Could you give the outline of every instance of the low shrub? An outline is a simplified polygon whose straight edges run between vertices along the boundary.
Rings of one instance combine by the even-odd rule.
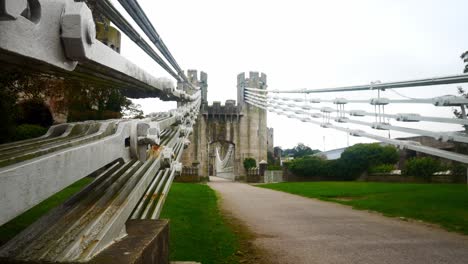
[[[39,125],[27,124],[23,124],[16,127],[14,137],[14,141],[24,140],[38,137],[44,135],[47,131],[48,129]]]
[[[328,163],[330,162],[320,157],[308,157],[300,158],[292,160],[289,164],[289,169],[295,174],[299,176],[323,176],[329,174],[328,169]]]
[[[467,167],[464,165],[459,163],[455,163],[450,167],[450,171],[451,169],[453,175],[460,176],[466,176],[467,174]]]
[[[429,157],[417,157],[411,159],[407,161],[405,167],[403,171],[403,174],[409,176],[422,177],[428,179],[436,172],[441,170],[442,169],[443,169],[439,161]]]
[[[340,159],[334,160],[325,160],[323,157],[311,156],[295,159],[289,162],[286,166],[295,174],[299,176],[319,176],[340,178],[346,180],[354,180],[364,172],[373,167],[376,167],[382,164],[395,164],[399,158],[397,150],[392,146],[383,146],[377,143],[371,144],[357,144],[345,150],[342,154]],[[387,167],[380,167],[377,169],[387,172],[393,170],[393,165],[386,165]]]
[[[269,164],[267,168],[267,170],[282,170],[282,167],[280,165],[270,164]]]
[[[392,164],[381,164],[379,165],[373,166],[369,168],[368,172],[371,174],[384,173],[388,173],[394,170],[395,166]]]
[[[251,158],[245,158],[243,162],[243,165],[246,170],[248,170],[252,168],[255,168],[256,167],[256,163],[255,159]]]

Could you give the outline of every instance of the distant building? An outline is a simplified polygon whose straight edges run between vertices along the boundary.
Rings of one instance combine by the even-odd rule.
[[[416,142],[422,145],[438,149],[452,152],[465,153],[468,145],[462,143],[446,142],[440,141],[428,136],[415,136],[413,137],[397,138],[398,140],[411,141]],[[404,167],[407,160],[416,157],[422,157],[429,156],[451,165],[452,161],[438,157],[433,156],[426,154],[407,149],[399,150],[400,158],[398,164],[399,169],[404,168]]]
[[[283,163],[288,162],[294,160],[294,157],[288,156],[284,157],[281,157],[280,161],[280,165],[283,166]]]
[[[274,147],[273,156],[276,159],[281,159],[282,155],[282,149],[279,147]]]
[[[422,145],[448,151],[455,151],[455,144],[452,142],[444,142],[433,138],[428,136],[413,136],[415,137],[395,138],[398,140],[411,141],[420,143]]]
[[[335,149],[331,150],[317,153],[311,156],[321,157],[328,160],[335,160],[340,158],[342,153],[348,148],[346,147],[347,148],[343,148]]]

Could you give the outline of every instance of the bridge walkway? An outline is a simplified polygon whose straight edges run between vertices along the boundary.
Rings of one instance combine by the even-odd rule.
[[[364,211],[358,211],[346,206],[302,197],[277,191],[255,187],[247,184],[229,181],[211,176],[209,185],[221,195],[223,207],[245,223],[256,235],[254,244],[270,253],[269,263],[319,263],[323,264],[334,263],[399,263],[403,264],[450,263],[467,263],[468,255],[468,237],[418,223],[408,222]]]

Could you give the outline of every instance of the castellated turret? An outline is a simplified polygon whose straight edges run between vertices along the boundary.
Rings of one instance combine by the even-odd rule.
[[[199,173],[204,176],[211,175],[233,179],[238,176],[247,174],[243,166],[243,162],[245,158],[254,158],[257,164],[263,160],[267,161],[267,115],[265,110],[245,103],[244,99],[245,95],[245,88],[267,89],[267,78],[266,74],[257,72],[250,72],[247,78],[245,72],[237,75],[237,89],[238,97],[237,105],[235,100],[228,100],[223,104],[219,101],[214,101],[212,105],[207,105],[206,94],[207,82],[206,74],[201,73],[199,80],[196,71],[188,71],[188,78],[190,82],[198,81],[202,90],[202,97],[204,102],[190,139],[192,143],[184,153],[182,160],[185,165],[198,164]],[[216,159],[218,153],[230,153],[230,158],[232,165],[229,170],[219,171],[219,160]]]
[[[207,96],[208,80],[207,73],[200,71],[200,75],[198,77],[198,71],[196,70],[191,69],[187,70],[187,78],[190,83],[195,86],[199,86],[201,90],[202,98],[202,104],[207,104]],[[178,85],[180,85],[179,89],[181,89],[185,91],[187,91],[191,88],[189,86],[181,84]]]
[[[255,72],[249,72],[249,76],[247,79],[245,73],[242,73],[238,74],[237,79],[237,86],[238,104],[241,108],[244,106],[245,88],[267,89],[267,75],[263,73]]]

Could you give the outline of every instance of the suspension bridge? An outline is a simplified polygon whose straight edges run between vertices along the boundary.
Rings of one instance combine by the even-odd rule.
[[[329,128],[344,132],[357,137],[365,137],[393,145],[403,149],[407,149],[464,163],[468,162],[468,156],[422,145],[415,142],[399,140],[388,138],[358,129],[343,128],[342,124],[352,124],[365,127],[369,127],[375,130],[392,130],[412,134],[426,136],[445,142],[450,141],[462,143],[467,143],[467,135],[464,130],[460,132],[434,131],[405,127],[404,124],[424,121],[445,124],[467,125],[465,106],[468,101],[464,96],[449,95],[431,98],[417,99],[392,99],[381,97],[381,92],[390,89],[438,85],[457,83],[462,83],[467,81],[465,74],[460,75],[387,83],[379,83],[366,85],[318,89],[288,90],[277,90],[267,91],[246,87],[246,100],[250,104],[276,114],[285,116],[325,128]],[[385,107],[391,104],[429,104],[439,107],[461,107],[463,115],[461,119],[443,117],[425,116],[418,113],[385,113]],[[279,94],[302,94],[306,95],[318,93],[340,92],[349,94],[353,91],[376,90],[378,95],[374,98],[354,100],[341,97],[330,100],[318,98],[307,99],[275,95]],[[374,108],[373,112],[358,109],[346,110],[345,108],[352,104],[368,104]],[[390,118],[402,124],[401,126],[389,124]],[[373,121],[358,120],[364,117],[373,117]]]
[[[183,166],[198,163],[200,175],[216,175],[229,179],[246,174],[241,162],[249,156],[259,161],[267,160],[267,111],[330,129],[338,130],[353,136],[369,138],[396,146],[468,164],[468,155],[438,149],[413,142],[389,138],[359,129],[346,128],[342,124],[352,124],[377,130],[391,130],[432,137],[437,140],[468,143],[466,132],[433,131],[403,126],[410,122],[433,122],[442,124],[468,125],[465,112],[468,99],[454,95],[423,99],[394,100],[381,96],[385,90],[412,87],[464,83],[468,83],[468,74],[463,74],[406,81],[331,88],[291,90],[268,90],[266,74],[256,72],[242,73],[237,76],[237,100],[207,104],[207,73],[190,70],[186,75],[136,0],[122,0],[118,1],[151,42],[146,41],[109,0],[95,1],[50,0],[2,0],[0,4],[0,63],[4,71],[24,71],[61,78],[68,78],[98,86],[102,85],[114,87],[130,98],[144,98],[157,97],[163,100],[178,102],[176,110],[153,114],[143,119],[120,119],[66,123],[52,126],[43,137],[0,145],[0,225],[9,221],[81,178],[91,175],[96,178],[92,183],[63,204],[54,209],[0,248],[1,261],[34,263],[41,262],[91,262],[116,247],[132,234],[127,230],[130,222],[136,225],[150,225],[149,220],[161,223],[167,235],[167,222],[158,220],[167,194],[175,177],[181,173]],[[173,77],[177,85],[169,84],[154,76],[119,54],[116,46],[97,39],[95,19],[102,16],[109,20]],[[460,119],[424,115],[419,113],[388,113],[384,107],[394,104],[431,104],[437,107],[460,107],[464,116]],[[347,94],[362,90],[376,91],[376,97],[356,100],[342,97],[331,100],[296,96],[337,92]],[[349,105],[362,103],[371,105],[375,111],[359,109],[347,109]],[[155,252],[168,246],[162,242],[154,242]],[[169,257],[165,254],[160,253],[163,263]],[[391,118],[402,125],[388,122]]]

